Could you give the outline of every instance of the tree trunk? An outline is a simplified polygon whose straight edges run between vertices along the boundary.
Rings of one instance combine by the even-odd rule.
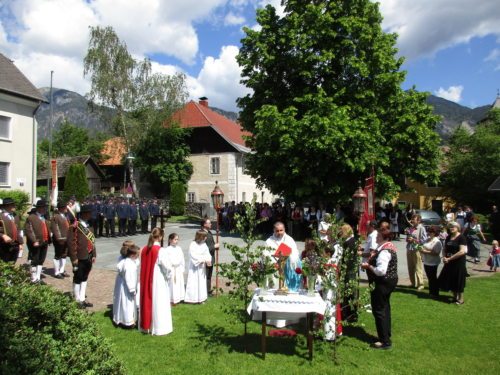
[[[133,191],[133,196],[134,194],[136,198],[139,198],[139,191],[138,191],[135,177],[133,164],[133,160],[129,159],[131,160],[128,160],[128,166],[130,179]]]

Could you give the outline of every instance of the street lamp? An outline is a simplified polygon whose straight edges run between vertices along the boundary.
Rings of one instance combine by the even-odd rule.
[[[135,158],[131,152],[129,152],[125,158],[124,167],[124,177],[123,192],[123,196],[126,197],[126,190],[127,186],[126,183],[126,179],[127,169],[129,161],[131,161],[135,159]]]
[[[212,191],[211,195],[213,206],[216,211],[216,219],[217,224],[216,231],[216,243],[219,243],[219,230],[220,226],[219,215],[220,210],[223,206],[224,194],[218,184],[218,181],[216,181],[216,184],[213,191]],[[219,252],[219,248],[216,248],[216,257],[215,261],[216,265],[216,296],[218,296],[219,283],[218,282],[218,268],[219,262],[218,258]]]
[[[361,186],[361,182],[358,182],[358,187],[354,193],[352,197],[354,206],[354,213],[359,215],[358,230],[360,231],[362,230],[361,225],[361,223],[365,209],[365,201],[367,198],[367,196]]]

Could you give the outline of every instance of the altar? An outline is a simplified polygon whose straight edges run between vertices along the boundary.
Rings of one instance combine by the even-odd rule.
[[[312,333],[314,313],[324,315],[327,307],[326,303],[317,292],[312,295],[308,295],[306,291],[302,291],[285,295],[274,295],[272,291],[265,291],[257,288],[247,308],[247,313],[252,316],[252,320],[262,320],[261,347],[262,355],[265,360],[266,348],[267,324],[267,319],[277,319],[296,320],[300,318],[306,317],[306,331],[307,345],[309,353],[309,360],[312,360],[313,354],[313,338]]]

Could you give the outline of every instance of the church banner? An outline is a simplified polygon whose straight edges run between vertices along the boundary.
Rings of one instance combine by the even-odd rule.
[[[58,193],[58,179],[57,166],[57,162],[55,159],[51,160],[51,179],[52,177],[51,187],[50,202],[53,207],[57,207]]]

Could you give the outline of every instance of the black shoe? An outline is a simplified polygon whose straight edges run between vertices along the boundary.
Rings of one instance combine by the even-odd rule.
[[[77,302],[77,308],[81,309],[85,309],[86,307],[85,303],[83,302]]]
[[[62,274],[58,274],[54,276],[55,278],[60,279],[64,279],[64,275]]]
[[[81,303],[86,307],[93,307],[93,304],[87,301],[85,301]]]
[[[64,277],[70,277],[70,276],[65,270],[64,272],[60,274]]]
[[[376,342],[371,345],[371,348],[381,350],[388,350],[392,348],[392,344],[388,343]]]

